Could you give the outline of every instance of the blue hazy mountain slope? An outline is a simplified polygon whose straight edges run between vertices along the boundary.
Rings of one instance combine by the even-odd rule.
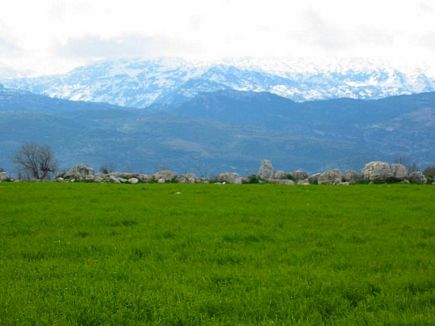
[[[116,106],[104,103],[94,103],[79,101],[72,101],[54,98],[49,97],[32,93],[28,91],[6,88],[0,83],[0,112],[12,111],[21,112],[33,111],[42,112],[46,111],[48,112],[72,110],[79,110],[83,109],[98,110],[104,109],[117,108]]]
[[[0,167],[12,170],[13,155],[20,144],[27,142],[34,142],[51,145],[62,167],[67,167],[75,163],[84,162],[97,168],[103,164],[114,163],[119,170],[132,170],[148,172],[164,167],[172,168],[180,172],[192,171],[201,174],[232,170],[245,174],[256,171],[261,160],[265,158],[271,159],[276,167],[287,170],[301,168],[312,172],[332,167],[347,168],[360,168],[366,162],[372,160],[393,160],[399,157],[406,157],[423,165],[435,163],[435,92],[387,98],[373,101],[344,99],[298,103],[269,93],[240,92],[231,90],[225,90],[212,93],[200,93],[193,98],[165,110],[145,110],[129,109],[93,103],[62,101],[21,91],[15,91],[2,88],[0,92]],[[61,111],[60,106],[69,109]]]

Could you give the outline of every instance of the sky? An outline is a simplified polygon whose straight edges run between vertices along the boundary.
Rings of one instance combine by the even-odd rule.
[[[426,66],[435,67],[435,0],[214,0],[48,0],[0,0],[0,76],[10,76],[16,73],[27,75],[61,73],[78,66],[101,60],[135,57],[151,58],[158,57],[178,57],[213,61],[225,58],[303,58],[320,64],[354,58],[360,58],[385,61],[401,66]]]

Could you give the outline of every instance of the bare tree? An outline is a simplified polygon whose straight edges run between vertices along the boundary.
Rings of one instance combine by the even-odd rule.
[[[52,174],[56,171],[57,165],[52,152],[49,146],[42,146],[32,143],[21,145],[16,154],[14,161],[17,167],[18,173],[21,178],[25,179],[42,180],[46,180],[51,178]]]
[[[398,156],[394,161],[394,163],[398,163],[403,165],[407,168],[409,172],[413,172],[420,171],[420,169],[417,162],[411,160],[409,157],[405,156]]]

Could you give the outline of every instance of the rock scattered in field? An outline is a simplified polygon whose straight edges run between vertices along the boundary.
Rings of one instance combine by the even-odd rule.
[[[65,173],[59,174],[54,180],[60,182],[93,182],[98,183],[103,182],[137,184],[138,183],[150,183],[154,182],[163,183],[171,182],[182,183],[211,183],[224,184],[263,183],[282,184],[291,185],[296,184],[300,185],[321,184],[347,185],[363,181],[370,183],[389,183],[394,182],[423,184],[424,183],[432,183],[432,178],[428,181],[423,173],[419,171],[413,172],[409,174],[407,169],[404,165],[396,163],[392,164],[380,161],[373,161],[366,164],[360,173],[353,170],[347,171],[343,174],[337,169],[333,169],[310,175],[306,172],[301,170],[297,170],[292,172],[287,172],[283,170],[273,171],[272,161],[264,160],[261,165],[257,175],[242,176],[235,172],[227,172],[219,174],[216,179],[211,178],[199,177],[192,173],[188,173],[180,175],[173,171],[167,169],[158,171],[151,175],[128,172],[115,172],[96,174],[93,169],[83,164],[75,165]],[[13,181],[4,171],[0,169],[0,182],[4,180]]]
[[[89,182],[95,182],[95,175],[91,175],[93,174],[89,175],[88,175],[84,177],[84,181]]]
[[[297,181],[302,180],[308,179],[309,177],[308,173],[304,171],[300,170],[296,170],[291,173],[292,178]]]
[[[226,173],[222,173],[218,176],[218,180],[223,183],[238,184],[242,184],[242,182],[243,178],[237,173],[231,172],[224,172]]]
[[[201,179],[196,176],[196,175],[192,173],[188,173],[188,174],[177,176],[177,178],[175,180],[176,182],[181,183],[196,183],[202,181]]]
[[[328,170],[320,174],[318,178],[318,183],[321,184],[337,184],[341,183],[342,179],[342,175],[340,171],[337,169],[330,169],[332,170]]]
[[[391,167],[388,163],[380,161],[374,161],[367,163],[364,167],[362,172],[363,172],[364,179],[369,181],[372,182],[384,182],[393,177],[393,171]]]
[[[393,176],[396,180],[402,181],[403,180],[408,177],[408,172],[407,168],[403,165],[402,164],[394,163],[395,164],[391,164],[391,168]]]
[[[295,184],[293,180],[287,179],[272,179],[271,182],[273,184],[291,185],[294,185]]]
[[[277,179],[288,179],[288,175],[285,171],[281,170],[274,172],[274,177],[272,178]]]
[[[262,164],[259,169],[258,174],[259,177],[265,180],[269,180],[273,178],[274,173],[272,164],[270,160],[263,160]]]
[[[129,172],[113,172],[109,174],[120,179],[124,179],[128,180],[128,179],[137,177],[137,174]]]
[[[86,176],[87,177],[95,175],[95,170],[90,167],[83,164],[79,164],[75,166],[74,166],[67,171],[63,177],[66,179],[86,180]]]
[[[423,184],[427,183],[427,180],[423,173],[420,171],[416,171],[411,173],[410,173],[408,177],[409,181],[413,183],[419,184]]]
[[[109,181],[113,183],[121,183],[119,179],[117,177],[110,175],[109,177]]]
[[[0,172],[0,182],[8,180],[8,177],[6,172]]]
[[[154,181],[153,180],[153,176],[144,174],[138,174],[137,178],[142,182],[146,183]]]
[[[161,170],[157,172],[153,174],[153,176],[155,180],[159,180],[162,179],[166,182],[174,182],[177,176],[176,172],[169,170]],[[160,181],[159,182],[160,184]]]
[[[362,174],[358,172],[353,170],[348,170],[343,176],[344,183],[345,182],[352,183],[356,183],[362,180],[363,178]]]
[[[318,182],[319,176],[320,178],[321,173],[317,173],[310,175],[308,179],[311,185],[312,184],[317,184]]]

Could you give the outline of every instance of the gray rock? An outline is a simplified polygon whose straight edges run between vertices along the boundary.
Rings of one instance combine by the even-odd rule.
[[[65,181],[64,178],[60,177],[56,178],[56,181],[59,182],[64,182]]]
[[[288,175],[285,171],[279,170],[274,173],[274,177],[272,178],[277,179],[288,179]]]
[[[307,177],[306,179],[302,179],[297,181],[297,184],[300,185],[309,185],[310,183],[309,184],[309,180]]]
[[[65,173],[64,178],[71,179],[81,180],[85,180],[87,176],[95,175],[95,171],[90,167],[83,164],[79,164],[72,167]]]
[[[259,169],[258,174],[259,177],[265,180],[269,180],[273,178],[274,174],[273,168],[272,164],[270,160],[263,160],[262,164]]]
[[[129,181],[127,179],[120,177],[117,179],[122,183],[126,183]]]
[[[328,170],[320,174],[318,178],[318,184],[337,184],[342,182],[342,176],[341,172],[337,169],[330,169],[332,170]]]
[[[407,168],[403,165],[402,164],[394,163],[395,164],[391,164],[391,168],[393,176],[396,180],[403,180],[408,176],[408,172]]]
[[[223,183],[238,184],[242,184],[243,178],[237,173],[231,172],[227,172],[225,173],[221,173],[218,177],[218,181]]]
[[[5,181],[9,179],[6,172],[0,172],[0,182],[3,181]]]
[[[270,182],[273,184],[291,185],[294,185],[295,184],[293,180],[287,179],[272,179]]]
[[[364,179],[373,182],[384,182],[393,177],[393,170],[391,167],[391,165],[385,162],[379,161],[373,161],[366,164],[363,169],[363,175]]]
[[[196,183],[201,181],[201,179],[196,176],[196,175],[192,173],[189,173],[184,175],[178,176],[177,175],[176,181],[180,183]]]
[[[88,175],[84,177],[84,181],[90,182],[94,182],[95,180],[95,175],[89,174],[91,175]]]
[[[137,184],[139,181],[137,178],[133,177],[129,179],[128,178],[128,183],[133,184]]]
[[[317,184],[318,182],[319,176],[320,178],[321,173],[317,173],[310,175],[308,179],[311,185],[312,184]]]
[[[301,180],[308,179],[309,177],[308,173],[304,171],[300,170],[295,170],[297,171],[293,171],[291,174],[294,180]]]
[[[111,173],[111,175],[113,175],[119,178],[128,179],[126,180],[133,178],[137,178],[138,174],[134,173],[126,172],[118,172],[114,173]]]
[[[103,182],[105,180],[100,176],[95,176],[94,181],[94,182],[99,183]]]
[[[119,178],[116,177],[112,175],[109,176],[109,181],[113,183],[121,183],[119,179]]]
[[[363,178],[362,174],[358,172],[353,170],[348,170],[343,176],[343,180],[346,182],[351,183],[355,183],[361,181]]]
[[[414,171],[416,172],[411,172],[408,177],[408,180],[412,183],[420,184],[424,184],[427,183],[427,179],[421,171]]]
[[[162,184],[166,182],[167,181],[163,178],[160,178],[156,181],[160,184]]]
[[[166,183],[167,182],[174,182],[177,176],[176,172],[169,170],[161,170],[157,172],[153,174],[153,176],[155,180],[164,179]]]
[[[140,182],[148,183],[153,181],[153,176],[149,175],[142,174],[138,174],[137,178],[141,181]]]

